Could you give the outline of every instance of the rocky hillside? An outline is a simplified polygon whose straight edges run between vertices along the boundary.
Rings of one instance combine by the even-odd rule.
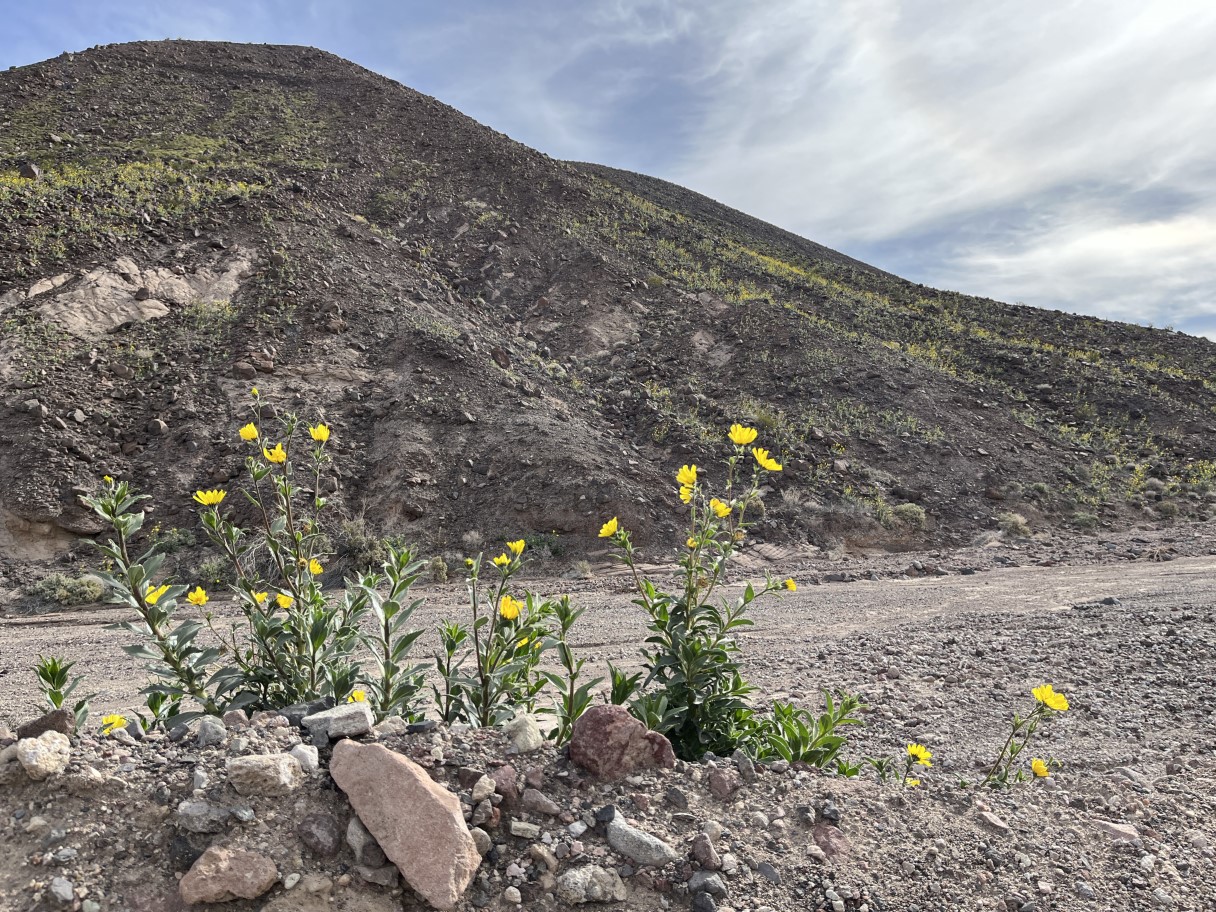
[[[617,514],[644,539],[669,530],[679,507],[671,474],[683,462],[713,463],[726,424],[753,422],[786,468],[758,536],[800,547],[904,547],[965,542],[1002,524],[1012,532],[1208,518],[1216,469],[1209,452],[1216,415],[1216,345],[1180,334],[1008,305],[917,286],[661,181],[595,166],[555,162],[406,87],[313,48],[159,41],[103,47],[0,73],[0,422],[0,552],[10,563],[61,556],[78,536],[98,531],[77,500],[104,473],[131,478],[155,495],[158,535],[195,524],[187,491],[228,482],[243,466],[236,436],[253,384],[280,410],[320,415],[335,428],[336,474],[321,481],[374,530],[458,552],[479,534],[517,535],[571,556],[591,547],[602,516]]]

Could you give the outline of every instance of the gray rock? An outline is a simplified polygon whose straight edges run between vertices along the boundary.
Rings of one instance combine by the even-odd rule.
[[[199,747],[207,747],[222,744],[226,738],[227,734],[226,728],[221,720],[212,716],[205,716],[200,719],[196,738],[196,742]]]
[[[696,871],[688,881],[688,890],[690,894],[704,892],[716,897],[724,897],[728,894],[726,887],[719,874],[703,871]]]
[[[364,865],[356,865],[356,871],[364,881],[389,889],[394,889],[398,886],[399,871],[393,864],[385,864],[378,867],[371,867]]]
[[[530,839],[535,839],[540,837],[540,828],[535,824],[523,821],[516,820],[512,820],[509,827],[511,835],[521,838]]]
[[[558,899],[575,905],[590,902],[623,902],[629,893],[617,872],[593,865],[589,865],[568,871],[559,878],[557,884]]]
[[[709,835],[703,832],[699,834],[694,838],[691,849],[692,856],[700,865],[703,870],[710,871],[718,871],[722,865],[721,859],[717,852]]]
[[[619,814],[607,824],[607,839],[610,846],[616,851],[626,856],[639,864],[659,867],[678,860],[680,855],[664,841],[631,826]]]
[[[483,857],[493,848],[493,843],[491,838],[486,831],[478,827],[474,827],[469,830],[479,854]]]
[[[379,867],[384,865],[387,859],[383,851],[370,832],[357,816],[352,816],[347,828],[346,837],[347,843],[355,854],[356,862],[369,867]]]
[[[537,789],[529,788],[522,793],[522,805],[525,810],[550,816],[554,816],[560,813],[560,807],[553,801]]]
[[[69,904],[73,902],[75,898],[74,891],[74,884],[69,880],[61,876],[57,876],[52,879],[50,886],[51,892],[55,899],[62,904]]]
[[[488,798],[495,793],[496,785],[495,780],[486,775],[482,775],[473,785],[471,791],[471,797],[472,803],[476,804]]]
[[[70,737],[75,733],[76,726],[74,714],[67,709],[58,709],[47,713],[35,720],[19,726],[16,731],[16,738],[19,740],[38,737],[47,731],[56,731]]]
[[[314,745],[320,747],[328,745],[329,741],[347,737],[356,737],[370,733],[373,727],[374,719],[370,705],[365,700],[340,705],[303,717],[302,724],[309,729]]]
[[[322,812],[308,814],[298,822],[296,829],[296,833],[307,848],[319,857],[327,858],[336,855],[341,847],[342,834],[338,822],[332,815]]]
[[[216,805],[204,799],[187,799],[179,803],[177,810],[177,821],[180,828],[192,833],[217,833],[223,831],[227,825],[231,813],[229,808]]]
[[[320,770],[318,748],[311,745],[297,744],[288,753],[298,761],[303,771],[310,776],[318,774]]]
[[[717,912],[718,906],[712,895],[706,892],[700,892],[693,895],[692,908],[693,912]]]
[[[782,881],[780,874],[776,870],[770,862],[760,862],[756,868],[757,872],[767,880],[775,885],[779,885]]]

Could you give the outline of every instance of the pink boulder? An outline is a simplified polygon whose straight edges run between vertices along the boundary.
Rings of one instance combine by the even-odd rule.
[[[268,891],[280,878],[274,862],[259,853],[216,847],[209,848],[198,858],[179,884],[181,900],[186,904],[227,902],[239,899],[253,899]]]
[[[616,780],[639,771],[654,768],[670,768],[674,766],[675,756],[671,744],[663,735],[649,730],[624,707],[615,705],[598,705],[588,709],[575,723],[569,747],[570,758],[575,763],[601,779]]]

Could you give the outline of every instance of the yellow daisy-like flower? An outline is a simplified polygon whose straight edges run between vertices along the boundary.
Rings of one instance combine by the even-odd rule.
[[[272,449],[263,448],[263,455],[269,462],[279,464],[283,463],[287,460],[287,455],[281,443],[277,443]]]
[[[357,703],[366,702],[366,692],[362,689],[354,689],[347,699],[347,703]]]
[[[118,730],[126,727],[128,720],[120,714],[108,714],[102,717],[102,734],[107,736]]]
[[[1032,690],[1032,694],[1037,701],[1042,704],[1055,711],[1061,712],[1069,710],[1069,702],[1063,694],[1055,692],[1052,685],[1048,684],[1044,684]]]
[[[194,493],[193,500],[204,506],[211,507],[219,505],[226,496],[226,491],[218,489],[210,490],[199,490]]]
[[[251,593],[252,597],[256,603],[260,605],[267,599],[268,593],[263,591],[264,592],[255,592]]]
[[[507,547],[517,558],[521,555],[525,548],[525,540],[521,539],[519,540],[507,542]]]
[[[1046,762],[1040,758],[1034,757],[1031,761],[1031,768],[1034,776],[1041,778],[1046,777],[1050,775],[1050,771]]]
[[[251,422],[240,428],[238,432],[242,440],[251,441],[258,439],[259,435],[257,427]]]
[[[729,438],[731,442],[739,446],[745,446],[754,442],[758,435],[758,431],[754,428],[744,426],[736,423],[731,426],[729,432]]]
[[[797,584],[793,578],[788,578],[783,582],[783,587],[787,590],[791,592],[797,591]]]
[[[914,760],[918,764],[927,767],[932,767],[931,759],[932,753],[923,745],[916,743],[909,743],[907,747],[908,756]]]
[[[288,609],[293,604],[294,599],[291,595],[284,593],[278,593],[275,598],[276,602],[281,609]]]
[[[103,481],[107,484],[113,483],[113,478],[108,474],[103,476]]]
[[[158,587],[150,589],[145,593],[145,601],[150,605],[155,605],[159,600],[170,588],[167,583]]]
[[[502,567],[510,563],[510,559],[504,553],[493,558],[492,562],[495,566]]]
[[[731,506],[723,502],[717,498],[712,498],[709,503],[710,508],[718,518],[724,518],[732,512]]]
[[[330,436],[330,428],[323,423],[319,423],[315,426],[309,427],[310,435],[314,441],[321,443],[327,442]]]
[[[208,600],[208,596],[205,590],[200,586],[196,586],[194,590],[190,591],[187,595],[187,601],[194,605],[201,607],[207,604]]]
[[[614,516],[601,527],[598,538],[608,538],[612,537],[617,533],[619,526],[618,518]]]
[[[921,780],[917,778],[907,778],[904,784],[908,787],[919,787],[921,784]]]
[[[677,473],[677,483],[683,487],[696,485],[697,481],[697,477],[698,469],[696,465],[683,465]]]
[[[697,545],[697,541],[694,537],[689,537],[686,542],[687,547],[690,549],[695,549]]]
[[[499,613],[505,620],[512,621],[519,617],[523,604],[509,595],[504,595],[499,606]]]
[[[308,563],[308,570],[311,575],[316,576],[322,574],[324,570],[323,565],[315,558],[311,558]]]
[[[679,490],[679,496],[681,501],[686,504],[690,503],[693,493],[693,488],[687,485],[681,487]]]
[[[752,448],[752,453],[759,465],[767,471],[776,472],[782,471],[783,466],[771,457],[767,448]]]
[[[256,397],[259,395],[259,391],[257,387],[252,387],[250,392],[251,396]]]

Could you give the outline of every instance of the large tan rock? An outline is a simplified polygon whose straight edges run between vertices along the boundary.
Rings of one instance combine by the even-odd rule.
[[[58,731],[47,731],[36,738],[26,738],[17,742],[16,758],[32,780],[40,781],[62,773],[70,761],[71,749],[68,737]]]
[[[274,862],[258,853],[211,846],[200,856],[180,882],[179,888],[182,901],[187,904],[225,902],[241,899],[253,899],[269,890],[280,878]]]
[[[289,754],[281,753],[266,755],[254,755],[229,758],[226,767],[229,781],[238,793],[245,796],[261,796],[270,797],[286,795],[300,786],[305,779],[299,759]]]
[[[388,857],[397,866],[406,882],[436,909],[453,910],[470,883],[480,863],[480,855],[464,821],[458,797],[432,780],[420,766],[380,745],[364,745],[346,739],[334,745],[329,774],[348,797],[355,812]]]

